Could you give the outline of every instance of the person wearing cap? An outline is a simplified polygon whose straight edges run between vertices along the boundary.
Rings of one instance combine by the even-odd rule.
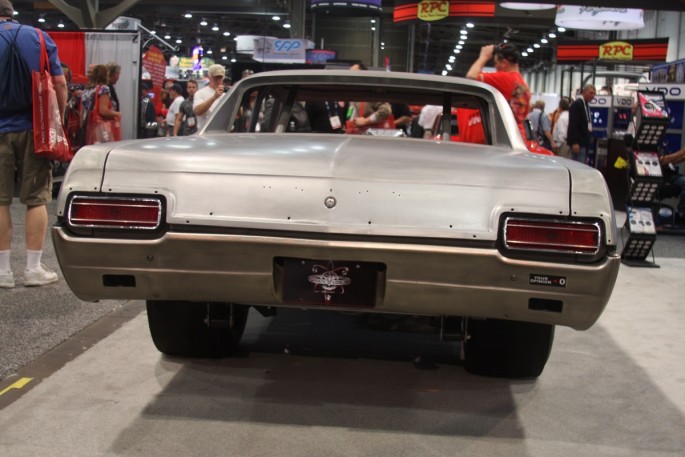
[[[466,77],[470,79],[481,81],[491,85],[500,91],[508,101],[516,119],[523,138],[526,138],[524,123],[530,109],[530,100],[531,96],[529,88],[519,71],[519,54],[514,46],[507,43],[496,45],[487,45],[482,47],[479,56],[467,72]],[[488,62],[493,58],[496,71],[487,73],[482,71]]]
[[[177,136],[178,131],[175,127],[177,114],[180,112],[180,107],[185,98],[182,95],[182,90],[179,84],[174,83],[169,88],[169,94],[171,101],[171,103],[167,112],[165,126],[166,124],[166,132],[167,136]]]
[[[194,94],[193,109],[196,116],[198,130],[201,130],[207,123],[210,115],[216,107],[225,90],[223,82],[225,75],[225,70],[223,66],[219,64],[215,64],[210,66],[208,70],[209,84],[205,87]]]

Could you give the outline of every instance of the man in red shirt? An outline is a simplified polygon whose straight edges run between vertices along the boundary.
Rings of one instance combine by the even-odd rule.
[[[525,133],[524,122],[529,112],[530,104],[530,90],[519,71],[519,53],[512,44],[503,43],[498,45],[487,45],[482,47],[479,57],[472,65],[466,74],[466,78],[477,80],[491,85],[500,91],[509,102],[517,122],[523,138],[527,137]],[[482,70],[494,56],[495,72],[484,73]]]

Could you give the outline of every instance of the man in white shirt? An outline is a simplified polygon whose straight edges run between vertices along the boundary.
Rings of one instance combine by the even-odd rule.
[[[173,84],[169,89],[170,98],[173,100],[169,107],[166,118],[166,126],[167,136],[174,136],[174,129],[176,117],[180,110],[180,106],[184,100],[181,87],[177,84]]]
[[[201,130],[207,123],[210,115],[216,107],[224,92],[224,87],[223,82],[225,75],[225,70],[223,66],[219,64],[215,64],[210,66],[208,70],[209,84],[205,87],[195,93],[193,101],[193,110],[196,116],[198,130]]]
[[[563,96],[559,103],[559,108],[560,112],[554,127],[553,138],[557,147],[554,152],[561,157],[572,158],[571,149],[567,142],[567,135],[569,120],[569,114],[568,110],[570,105],[569,100]]]

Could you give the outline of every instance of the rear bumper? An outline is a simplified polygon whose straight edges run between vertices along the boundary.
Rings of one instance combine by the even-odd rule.
[[[318,240],[299,238],[171,232],[156,240],[129,240],[74,237],[58,226],[52,228],[53,243],[66,281],[77,296],[84,300],[110,299],[201,300],[232,302],[255,305],[288,306],[282,302],[274,259],[278,257],[326,260],[342,260],[380,263],[386,266],[375,306],[358,310],[372,312],[487,317],[567,326],[585,330],[596,321],[608,301],[618,273],[621,258],[615,254],[593,265],[566,264],[514,260],[504,257],[495,249],[435,246],[412,244]],[[531,280],[532,275],[564,278],[565,286],[550,286]],[[531,300],[537,303],[553,301],[561,306],[545,309],[531,305]]]

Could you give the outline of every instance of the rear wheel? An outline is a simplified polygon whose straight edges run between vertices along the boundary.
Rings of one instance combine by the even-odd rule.
[[[244,331],[250,306],[216,302],[162,301],[148,300],[147,305],[148,322],[153,341],[158,350],[166,355],[192,357],[227,357],[236,350]]]
[[[467,338],[464,344],[465,368],[471,373],[488,376],[513,378],[538,377],[542,372],[550,354],[554,336],[554,326],[552,325],[493,319],[482,320],[470,319],[467,322]]]

